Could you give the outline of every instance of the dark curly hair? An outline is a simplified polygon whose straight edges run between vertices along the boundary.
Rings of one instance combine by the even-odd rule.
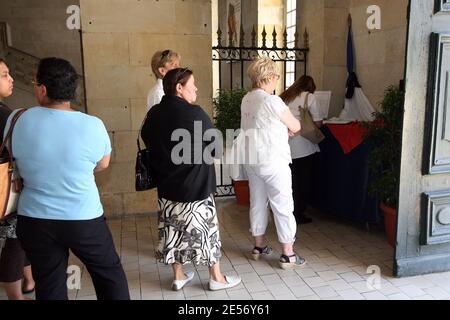
[[[36,78],[37,84],[46,86],[47,92],[47,97],[54,101],[69,101],[74,99],[78,81],[78,76],[74,67],[66,60],[53,57],[45,58],[40,61]]]

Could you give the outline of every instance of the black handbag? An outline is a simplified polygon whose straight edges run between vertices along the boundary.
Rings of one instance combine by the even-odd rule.
[[[150,190],[157,187],[156,184],[155,177],[153,173],[151,168],[150,153],[148,149],[141,149],[139,138],[139,135],[137,141],[138,150],[136,159],[135,172],[135,187],[136,191],[143,191]],[[141,128],[140,132],[142,130],[142,126]]]

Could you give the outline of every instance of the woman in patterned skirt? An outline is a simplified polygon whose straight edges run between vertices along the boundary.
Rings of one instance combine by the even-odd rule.
[[[214,128],[209,118],[200,106],[193,105],[197,98],[195,80],[192,71],[186,68],[178,68],[168,72],[162,80],[165,94],[160,104],[155,105],[148,113],[142,129],[141,136],[151,154],[151,164],[157,184],[160,210],[159,225],[159,233],[160,243],[156,253],[159,261],[172,266],[174,274],[172,289],[177,291],[193,279],[195,273],[183,271],[182,266],[190,262],[209,266],[210,275],[209,290],[218,290],[230,288],[240,284],[241,278],[223,275],[220,270],[221,245],[218,222],[213,194],[216,188],[215,170],[212,161],[205,161],[212,158],[212,153],[203,139],[205,132]]]

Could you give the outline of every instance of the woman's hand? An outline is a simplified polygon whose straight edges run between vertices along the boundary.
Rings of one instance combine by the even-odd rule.
[[[300,135],[300,131],[296,132],[296,133],[290,130],[288,130],[289,137],[292,138]]]

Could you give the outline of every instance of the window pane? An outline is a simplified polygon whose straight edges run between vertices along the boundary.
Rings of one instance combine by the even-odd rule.
[[[287,29],[288,38],[288,42],[290,42],[294,41],[295,28],[291,28],[293,27]]]
[[[291,26],[295,25],[295,11],[293,12],[288,13],[288,18],[289,24],[287,25]]]
[[[287,0],[287,12],[291,11],[292,9],[292,0]]]
[[[290,87],[293,84],[294,80],[294,74],[290,73],[286,74],[286,88]]]
[[[292,4],[291,3],[292,9],[292,10],[296,10],[296,0],[291,0]]]

